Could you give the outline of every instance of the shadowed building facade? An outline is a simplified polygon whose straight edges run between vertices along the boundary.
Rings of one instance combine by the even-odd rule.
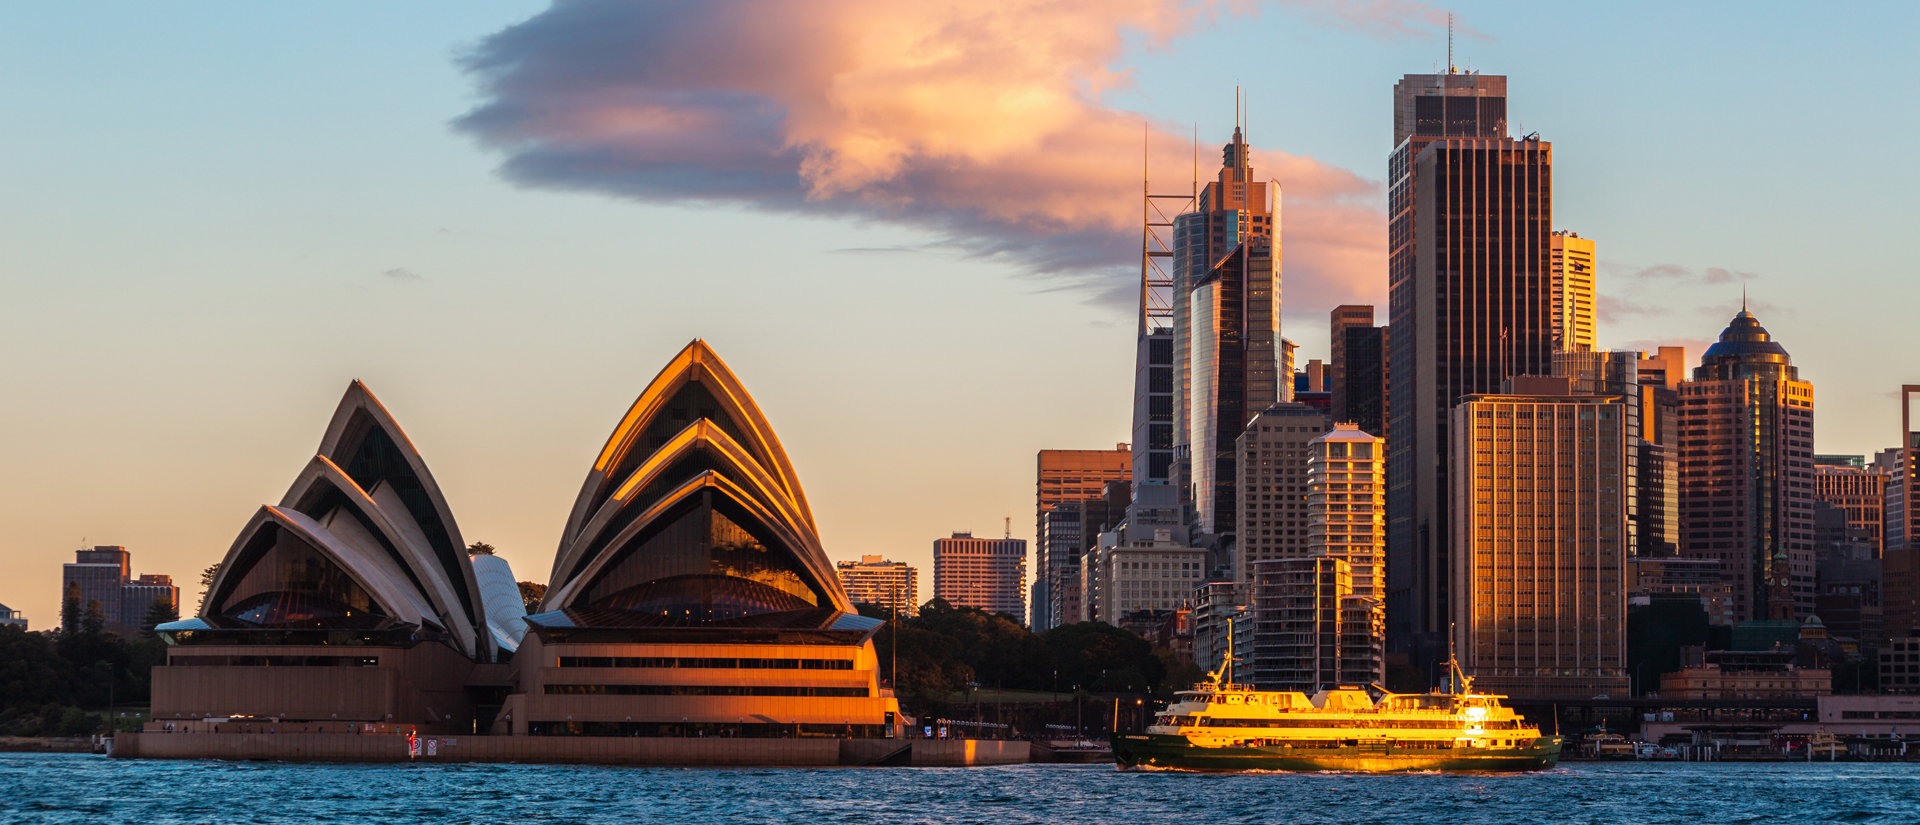
[[[511,662],[516,678],[494,731],[542,735],[781,737],[814,735],[880,737],[895,730],[897,703],[880,687],[871,636],[883,623],[857,615],[817,537],[814,520],[792,465],[767,421],[736,377],[705,343],[697,340],[683,349],[639,396],[596,456],[568,519],[540,611],[524,618],[531,631]]]

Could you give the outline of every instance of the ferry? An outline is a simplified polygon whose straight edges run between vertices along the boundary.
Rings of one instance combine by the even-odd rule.
[[[1258,691],[1233,682],[1231,654],[1217,671],[1178,698],[1142,733],[1115,733],[1111,741],[1115,762],[1122,768],[1162,768],[1211,771],[1251,770],[1389,772],[1446,771],[1516,772],[1551,769],[1557,763],[1563,739],[1543,733],[1500,703],[1503,696],[1473,692],[1471,681],[1449,656],[1450,692],[1397,695],[1376,684],[1365,687],[1342,686],[1314,693]]]

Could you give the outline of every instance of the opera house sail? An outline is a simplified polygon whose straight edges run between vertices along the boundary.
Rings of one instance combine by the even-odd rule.
[[[512,658],[517,681],[493,732],[549,735],[704,736],[893,736],[899,725],[896,701],[880,687],[872,635],[883,623],[856,614],[822,548],[801,485],[777,437],[738,379],[704,342],[696,340],[683,349],[638,397],[595,458],[565,527],[542,605],[524,620],[530,632]]]
[[[478,663],[492,663],[498,650],[457,525],[426,464],[384,407],[361,382],[349,386],[316,453],[278,504],[261,507],[248,521],[222,560],[197,616],[155,628],[170,645],[167,666],[154,669],[154,720],[258,718],[313,727],[404,725],[432,730],[469,731],[489,724],[491,715],[478,716],[465,686]]]

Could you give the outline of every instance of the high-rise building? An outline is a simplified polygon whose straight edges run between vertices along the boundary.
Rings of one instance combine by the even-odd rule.
[[[135,579],[131,577],[130,553],[122,546],[97,546],[89,550],[76,550],[76,562],[63,565],[62,600],[75,597],[83,614],[94,601],[98,603],[108,631],[124,635],[141,632],[148,612],[156,601],[166,601],[176,614],[179,608],[179,591],[168,576],[148,574]]]
[[[1422,665],[1443,655],[1446,626],[1451,616],[1451,541],[1448,431],[1451,409],[1463,396],[1501,392],[1509,375],[1549,375],[1553,348],[1551,294],[1552,146],[1534,137],[1515,141],[1506,136],[1506,78],[1450,72],[1442,75],[1408,75],[1395,86],[1395,146],[1389,158],[1389,318],[1388,615],[1390,640]]]
[[[1636,351],[1595,351],[1589,350],[1555,351],[1553,357],[1554,375],[1571,379],[1567,390],[1575,395],[1621,396],[1626,409],[1628,442],[1627,473],[1628,556],[1660,555],[1663,542],[1671,541],[1671,533],[1662,531],[1669,520],[1677,525],[1677,514],[1652,513],[1645,519],[1639,509],[1643,500],[1642,483],[1664,484],[1667,477],[1659,464],[1665,453],[1647,447],[1642,414],[1644,397],[1649,392],[1638,380],[1637,367],[1642,355]],[[1642,470],[1642,457],[1654,463]],[[1642,533],[1650,549],[1642,551]]]
[[[1621,695],[1629,689],[1625,651],[1629,426],[1624,396],[1576,396],[1474,395],[1453,409],[1453,548],[1458,555],[1450,571],[1454,579],[1453,621],[1458,660],[1480,689],[1508,695]]]
[[[1044,630],[1053,626],[1053,618],[1060,613],[1051,595],[1054,580],[1078,581],[1080,557],[1097,537],[1097,531],[1083,531],[1080,525],[1084,508],[1053,522],[1050,512],[1061,503],[1102,501],[1109,482],[1130,480],[1134,473],[1133,456],[1129,444],[1118,444],[1114,450],[1040,450],[1036,459],[1036,556],[1031,608],[1031,623],[1037,629]]]
[[[955,607],[971,607],[1020,618],[1026,609],[1027,548],[1025,539],[1000,539],[976,538],[969,532],[956,532],[949,538],[934,541],[934,595]]]
[[[1377,599],[1356,595],[1352,568],[1343,559],[1321,556],[1259,561],[1253,582],[1254,631],[1252,672],[1255,685],[1262,690],[1314,692],[1325,688],[1360,687],[1384,682],[1384,611]]]
[[[1309,551],[1308,489],[1310,481],[1308,473],[1312,442],[1333,428],[1325,411],[1300,404],[1277,404],[1266,409],[1248,425],[1235,444],[1243,477],[1237,491],[1241,500],[1237,509],[1240,520],[1232,576],[1241,586],[1251,582],[1255,561],[1303,556]]]
[[[1862,467],[1838,466],[1816,463],[1814,475],[1814,495],[1817,500],[1836,506],[1845,514],[1847,532],[1862,535],[1871,546],[1874,558],[1882,556],[1882,542],[1886,480],[1884,473]]]
[[[1387,385],[1387,327],[1374,327],[1373,322],[1374,307],[1367,305],[1342,305],[1333,310],[1331,316],[1331,360],[1328,367],[1328,390],[1331,395],[1330,410],[1335,421],[1355,423],[1360,430],[1385,437]]]
[[[1680,468],[1679,463],[1679,385],[1685,374],[1685,347],[1660,347],[1654,356],[1642,356],[1634,367],[1640,386],[1640,434],[1635,535],[1636,553],[1643,557],[1671,557],[1677,553],[1681,544],[1679,513]]]
[[[1733,610],[1737,621],[1796,620],[1812,614],[1816,589],[1812,534],[1814,403],[1813,385],[1800,379],[1788,353],[1744,308],[1704,355],[1691,380],[1680,385],[1681,521],[1683,555],[1723,560],[1733,591]]]
[[[1593,351],[1597,344],[1595,321],[1595,245],[1593,240],[1581,238],[1577,233],[1557,231],[1551,235],[1553,334],[1556,349],[1563,351]]]
[[[1385,440],[1354,428],[1351,424],[1341,424],[1309,443],[1307,499],[1308,555],[1340,558],[1350,566],[1353,594],[1380,602],[1385,592]]]
[[[1230,535],[1235,525],[1234,443],[1253,415],[1287,397],[1291,366],[1286,362],[1280,330],[1280,251],[1274,202],[1277,186],[1256,176],[1250,161],[1250,147],[1237,127],[1232,140],[1223,149],[1223,166],[1200,193],[1195,210],[1174,219],[1175,362],[1183,401],[1176,413],[1178,443],[1187,446],[1181,481],[1193,504],[1192,523],[1197,532],[1217,536]]]
[[[863,555],[858,562],[844,561],[836,563],[836,573],[853,604],[870,604],[890,611],[890,615],[915,616],[918,612],[917,570],[903,562],[889,561],[878,555]]]
[[[1920,385],[1902,385],[1901,390],[1901,429],[1899,446],[1876,454],[1875,465],[1884,475],[1882,554],[1883,583],[1881,589],[1885,631],[1890,636],[1909,636],[1920,627],[1920,433],[1915,430],[1911,410],[1912,396],[1920,391]]]

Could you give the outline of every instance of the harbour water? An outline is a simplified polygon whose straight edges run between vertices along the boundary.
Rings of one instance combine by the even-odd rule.
[[[1118,771],[1110,765],[1032,765],[963,769],[676,769],[538,765],[378,765],[122,760],[75,754],[0,754],[0,823],[435,823],[982,823],[1333,823],[1720,823],[1920,823],[1920,765],[1874,764],[1595,763],[1563,765],[1551,772],[1513,775],[1208,774]]]

